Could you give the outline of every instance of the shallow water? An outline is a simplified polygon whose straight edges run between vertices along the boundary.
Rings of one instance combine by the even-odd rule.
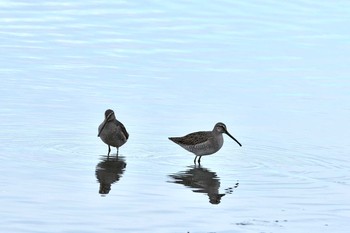
[[[0,232],[252,232],[348,232],[350,215],[349,136],[350,98],[349,61],[350,47],[349,14],[350,4],[346,1],[331,2],[305,1],[279,3],[274,1],[235,3],[228,1],[179,1],[175,2],[157,1],[136,2],[128,1],[1,1],[0,6],[0,73],[1,161],[0,196],[1,203]],[[170,136],[180,136],[199,130],[211,130],[217,121],[225,122],[230,133],[243,144],[241,148],[226,135],[223,148],[214,155],[202,157],[202,167],[194,167],[192,155],[166,138]],[[106,159],[107,147],[97,136],[97,129],[107,108],[114,109],[119,120],[124,123],[130,134],[130,139],[121,149],[117,159],[113,149],[111,158]]]

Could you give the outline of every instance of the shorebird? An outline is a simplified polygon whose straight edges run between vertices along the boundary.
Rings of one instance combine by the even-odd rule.
[[[181,137],[169,137],[169,139],[182,147],[188,151],[195,154],[194,164],[199,155],[198,163],[200,164],[201,157],[207,155],[213,154],[220,150],[223,144],[223,138],[222,134],[225,133],[235,141],[241,146],[242,146],[227,130],[225,123],[218,122],[214,127],[212,131],[202,131],[191,133],[185,136]]]
[[[110,147],[112,146],[117,148],[117,156],[119,152],[119,147],[120,147],[124,144],[125,144],[129,137],[129,135],[125,128],[123,124],[116,119],[113,110],[109,109],[108,108],[105,112],[105,118],[103,122],[99,125],[98,130],[98,134],[97,136],[101,138],[102,141],[108,145],[108,156],[109,156],[111,149]]]

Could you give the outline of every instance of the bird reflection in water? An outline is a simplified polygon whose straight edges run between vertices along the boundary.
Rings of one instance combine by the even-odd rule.
[[[215,172],[213,172],[206,168],[199,166],[189,166],[190,169],[173,174],[169,175],[173,180],[169,182],[185,185],[183,186],[190,187],[194,192],[199,193],[206,193],[209,197],[209,202],[212,204],[218,204],[221,202],[221,198],[227,194],[231,194],[235,188],[237,188],[239,184],[238,182],[232,187],[226,188],[224,193],[219,193],[220,183],[220,179]]]
[[[104,196],[109,193],[111,189],[111,185],[116,182],[120,179],[125,170],[126,165],[125,158],[121,156],[112,157],[104,156],[103,155],[102,161],[97,164],[95,174],[98,181],[100,183],[99,192],[102,196]]]

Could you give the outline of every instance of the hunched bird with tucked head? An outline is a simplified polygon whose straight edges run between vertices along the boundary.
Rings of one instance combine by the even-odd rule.
[[[193,152],[196,156],[193,163],[196,163],[197,156],[199,156],[198,163],[200,164],[201,156],[209,155],[217,152],[222,147],[223,143],[223,138],[222,134],[225,133],[235,141],[241,146],[242,146],[227,130],[225,123],[218,122],[214,127],[212,131],[202,131],[191,133],[185,136],[181,137],[169,137],[169,139],[182,147],[188,151]]]
[[[109,156],[111,149],[110,147],[112,146],[117,148],[117,157],[119,152],[119,147],[120,147],[125,144],[129,137],[129,135],[126,129],[123,124],[116,119],[115,115],[113,110],[109,109],[108,108],[105,112],[105,118],[103,122],[99,125],[98,130],[98,135],[96,136],[100,137],[103,142],[108,145],[108,156]]]

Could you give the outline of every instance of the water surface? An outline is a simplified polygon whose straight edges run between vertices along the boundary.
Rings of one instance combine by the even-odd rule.
[[[233,2],[229,1],[142,1],[56,1],[1,1],[0,6],[0,73],[1,161],[0,195],[1,205],[0,232],[258,232],[348,232],[350,214],[349,137],[350,97],[349,62],[350,46],[349,15],[350,3],[346,1],[329,2],[309,1],[288,2],[264,1]],[[202,157],[202,167],[194,166],[192,155],[166,138],[170,136],[180,136],[199,130],[211,130],[218,121],[226,123],[230,133],[243,144],[241,148],[226,135],[223,148],[215,155]],[[121,149],[117,159],[113,149],[111,158],[106,158],[107,148],[97,136],[97,127],[102,122],[106,108],[114,108],[117,118],[127,127],[131,138]]]

